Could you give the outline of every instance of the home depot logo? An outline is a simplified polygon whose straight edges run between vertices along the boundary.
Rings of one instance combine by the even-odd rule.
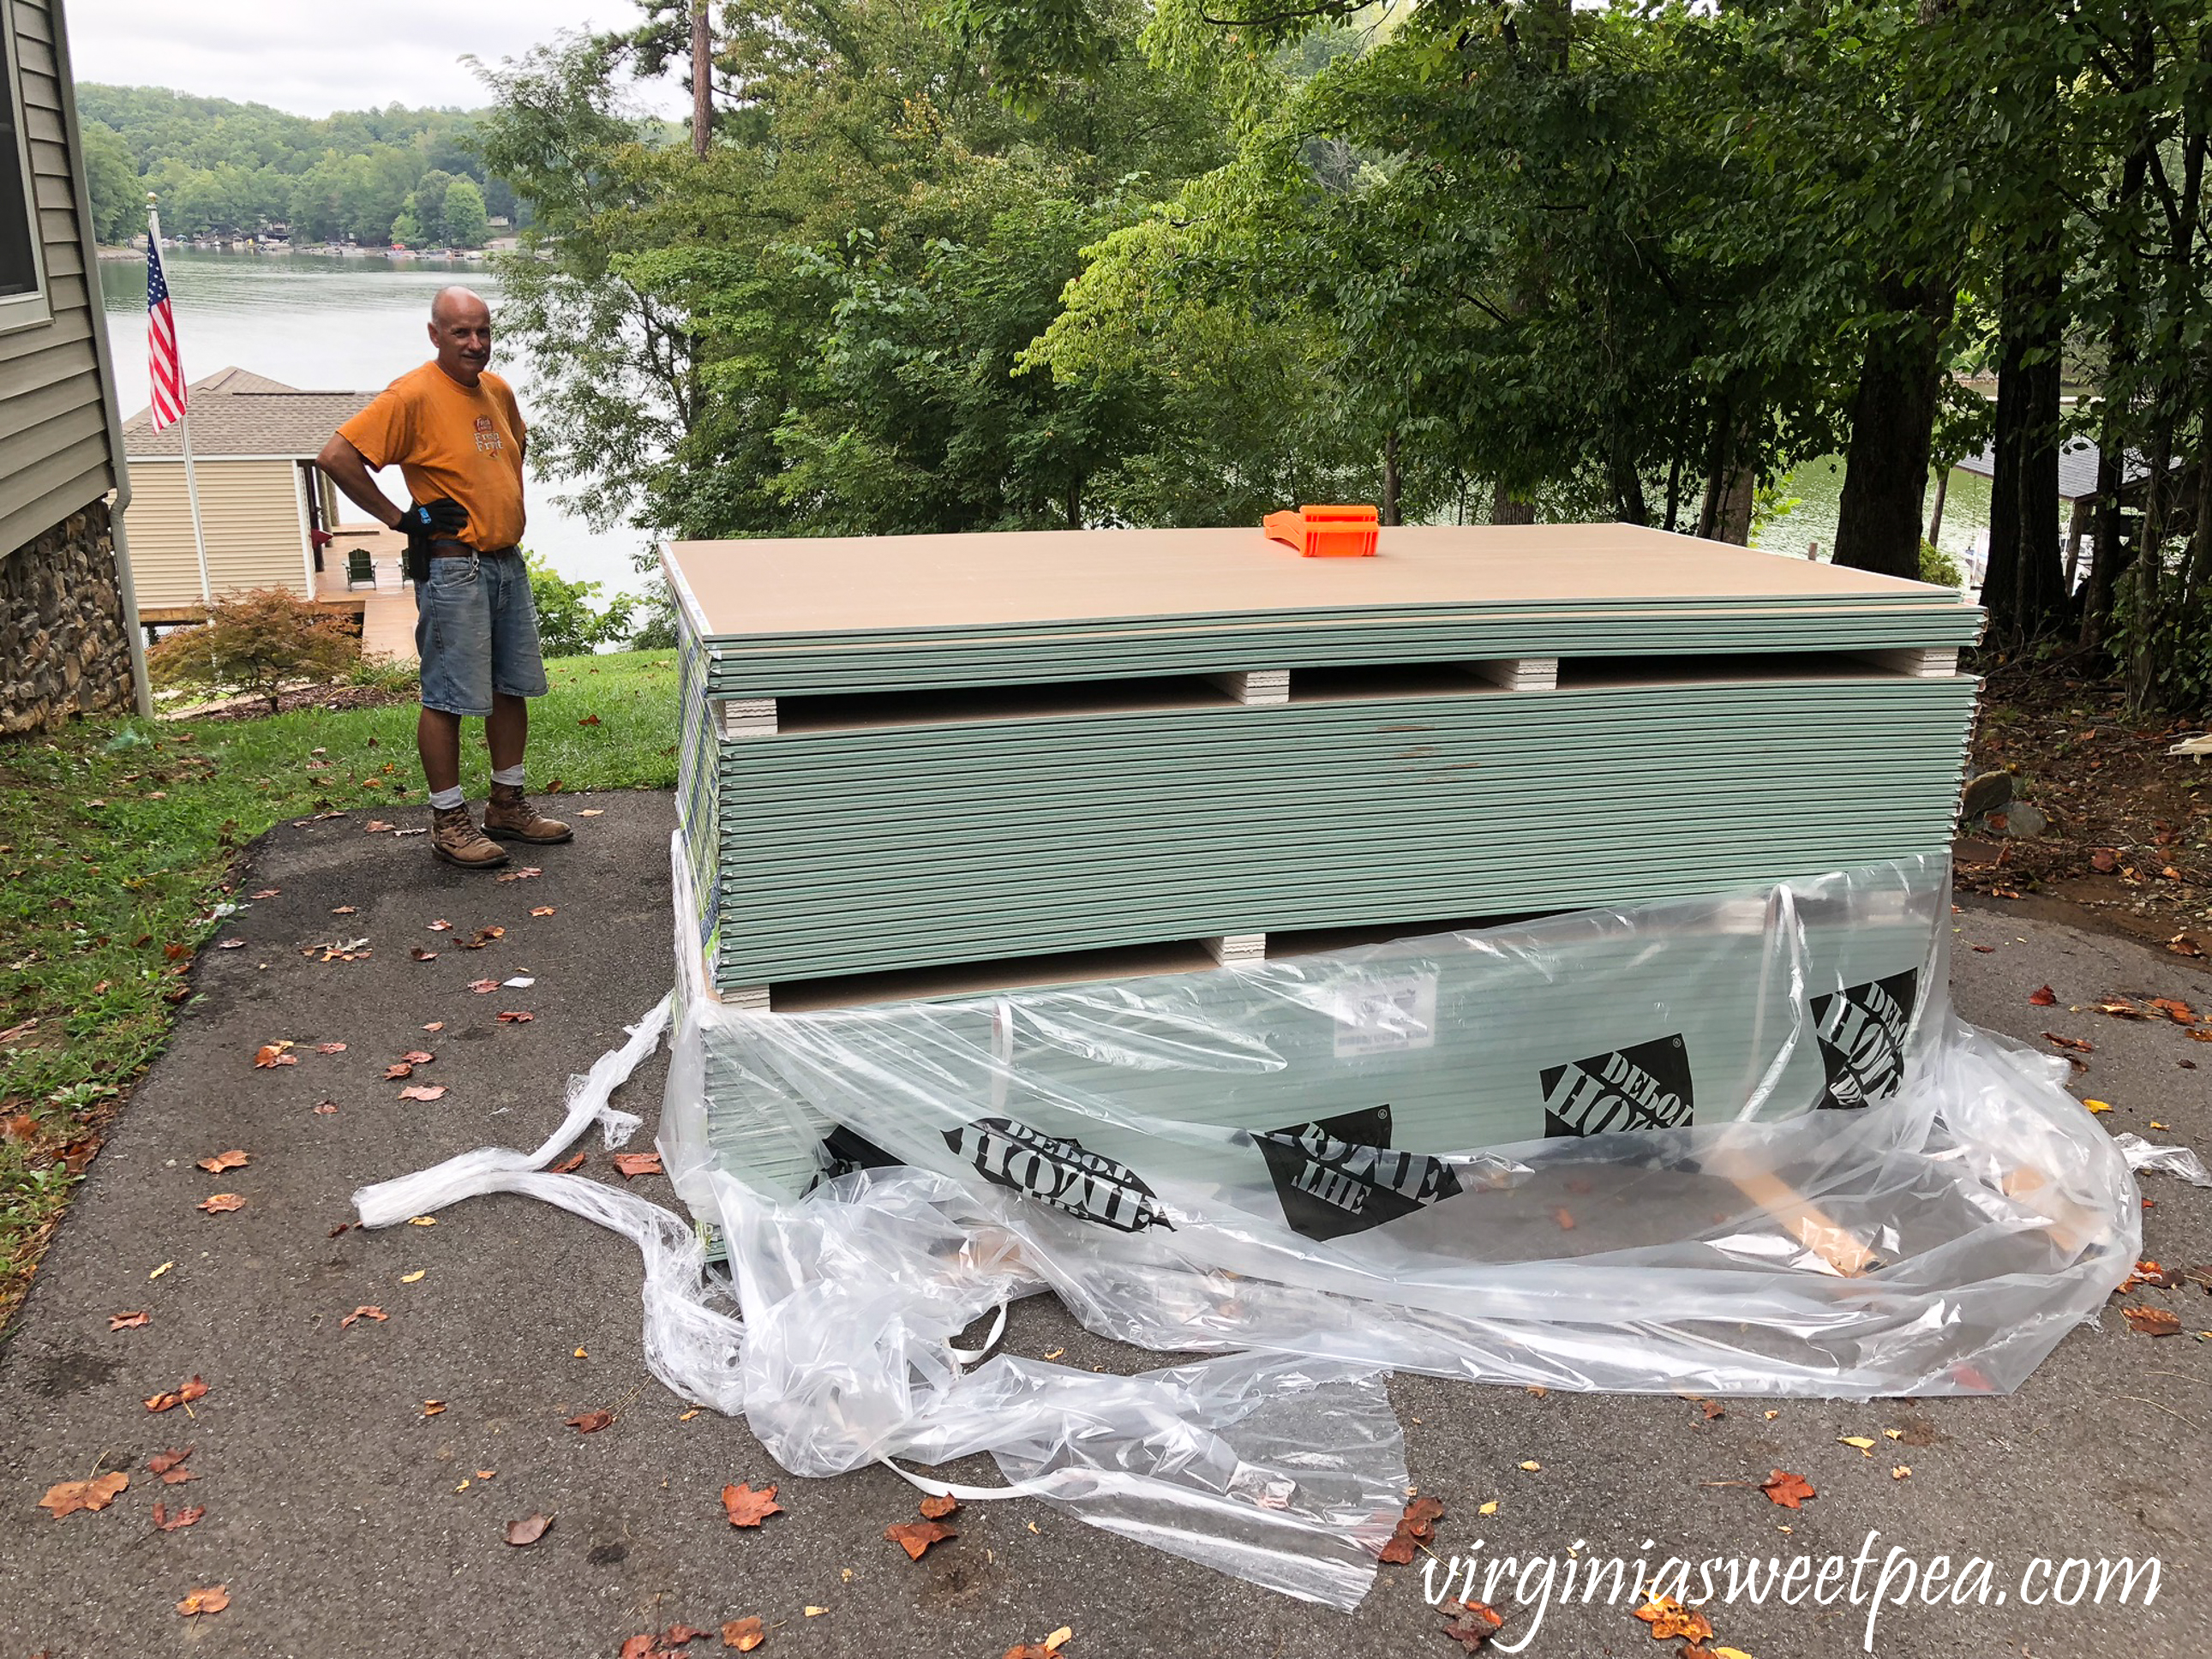
[[[1462,1191],[1458,1176],[1449,1164],[1435,1157],[1388,1149],[1391,1133],[1390,1109],[1387,1104],[1254,1135],[1273,1181],[1287,1224],[1299,1235],[1322,1241],[1382,1225]]]
[[[1559,1137],[1675,1127],[1693,1122],[1693,1098],[1691,1071],[1684,1037],[1677,1035],[1646,1042],[1565,1065],[1545,1068],[1540,1073],[1546,1136]]]
[[[1809,1006],[1826,1076],[1826,1091],[1819,1105],[1821,1109],[1855,1109],[1874,1104],[1894,1092],[1902,1079],[1904,1048],[1917,998],[1917,970],[1907,971],[1810,1000]]]
[[[990,1117],[943,1133],[948,1146],[991,1182],[1048,1203],[1079,1218],[1132,1233],[1151,1226],[1172,1227],[1149,1187],[1127,1166],[1085,1149],[1074,1139],[1051,1136],[1011,1119]]]

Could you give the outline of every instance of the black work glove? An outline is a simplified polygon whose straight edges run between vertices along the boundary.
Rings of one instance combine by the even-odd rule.
[[[454,538],[468,522],[465,510],[450,498],[441,497],[427,503],[410,503],[396,526],[408,538],[404,571],[409,579],[418,582],[428,580],[430,544],[434,540]]]

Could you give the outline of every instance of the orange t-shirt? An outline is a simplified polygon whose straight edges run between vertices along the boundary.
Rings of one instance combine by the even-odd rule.
[[[501,377],[486,371],[475,388],[461,386],[432,361],[399,378],[337,430],[374,469],[397,463],[415,502],[449,497],[467,511],[468,523],[456,538],[483,552],[519,545],[526,524],[522,488],[524,425],[514,392]]]

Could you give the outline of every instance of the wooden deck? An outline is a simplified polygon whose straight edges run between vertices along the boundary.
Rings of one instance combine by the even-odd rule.
[[[333,543],[324,553],[325,568],[317,574],[315,598],[319,604],[360,615],[363,653],[410,663],[416,659],[414,635],[416,611],[412,592],[403,579],[401,563],[406,539],[399,532],[370,523],[337,526]],[[374,586],[348,586],[346,573],[349,551],[364,547],[370,551],[376,579]]]

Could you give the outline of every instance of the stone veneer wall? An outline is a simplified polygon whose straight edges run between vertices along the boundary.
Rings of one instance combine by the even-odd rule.
[[[11,552],[0,556],[0,735],[58,727],[70,713],[128,710],[134,702],[129,647],[107,504],[98,501]]]

